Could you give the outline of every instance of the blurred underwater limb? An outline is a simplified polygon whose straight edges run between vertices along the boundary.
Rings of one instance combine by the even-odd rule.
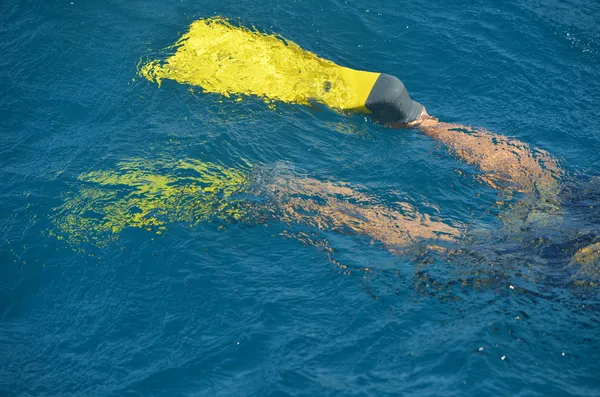
[[[374,203],[374,198],[346,183],[321,181],[314,178],[300,177],[291,172],[274,167],[270,173],[265,167],[248,166],[236,168],[190,159],[177,161],[130,159],[119,162],[113,170],[94,171],[80,175],[74,189],[63,196],[63,204],[54,210],[52,235],[76,245],[85,244],[103,246],[116,239],[125,228],[141,229],[161,235],[171,224],[183,224],[192,227],[202,222],[218,219],[253,224],[271,219],[287,224],[303,224],[323,230],[346,230],[353,233],[367,236],[382,243],[392,251],[423,240],[453,240],[460,237],[460,229],[422,214],[415,207],[402,202],[395,209]]]
[[[518,227],[506,220],[504,229],[471,235],[471,227],[436,216],[428,215],[409,203],[384,204],[366,188],[342,182],[325,181],[304,175],[289,165],[277,164],[271,167],[246,165],[233,167],[197,160],[160,160],[128,159],[117,163],[113,169],[84,173],[74,182],[72,190],[63,195],[63,202],[52,214],[52,235],[78,249],[88,246],[104,247],[117,242],[125,229],[142,230],[146,233],[163,234],[176,225],[193,228],[207,222],[217,222],[221,225],[238,223],[249,226],[276,223],[289,227],[300,226],[321,232],[355,236],[377,242],[394,255],[428,256],[427,252],[447,263],[472,263],[471,274],[487,275],[513,268],[536,252],[536,262],[556,267],[567,262],[574,281],[594,287],[600,278],[599,270],[600,246],[589,232],[584,238],[556,223],[554,232],[550,233],[547,222],[518,223]],[[419,261],[417,272],[425,275],[426,262]]]

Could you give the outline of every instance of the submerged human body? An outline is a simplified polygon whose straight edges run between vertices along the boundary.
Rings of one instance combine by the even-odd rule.
[[[322,58],[281,37],[234,25],[222,18],[216,17],[194,22],[174,47],[177,51],[163,61],[153,60],[140,64],[139,74],[159,84],[166,79],[200,87],[205,91],[240,98],[249,95],[259,97],[270,105],[282,102],[309,105],[315,102],[324,104],[337,111],[362,113],[391,128],[417,128],[424,134],[444,144],[458,158],[481,170],[480,180],[510,196],[517,192],[536,196],[540,201],[551,204],[545,209],[556,212],[559,207],[559,179],[562,172],[556,160],[544,151],[534,151],[525,143],[482,129],[442,122],[428,114],[425,108],[411,98],[402,82],[394,76],[351,69]],[[264,186],[264,191],[274,197],[280,209],[279,218],[287,223],[300,223],[313,225],[323,229],[348,230],[368,236],[383,243],[390,251],[396,252],[406,246],[425,240],[457,240],[466,231],[460,226],[433,220],[406,205],[400,210],[362,202],[350,188],[328,183],[319,183],[312,180],[292,177],[287,180],[279,178]]]

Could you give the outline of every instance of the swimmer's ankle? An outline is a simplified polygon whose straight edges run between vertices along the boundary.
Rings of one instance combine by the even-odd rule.
[[[427,128],[435,126],[439,123],[439,119],[429,115],[424,107],[418,119],[411,121],[407,123],[386,123],[387,126],[395,129],[414,128]]]
[[[407,126],[409,128],[426,128],[434,126],[439,123],[439,119],[429,115],[425,107],[423,107],[422,113],[418,119],[408,123]]]

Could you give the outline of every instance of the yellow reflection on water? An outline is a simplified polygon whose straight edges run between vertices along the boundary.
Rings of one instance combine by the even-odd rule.
[[[276,101],[308,105],[313,101],[320,102],[339,110],[356,110],[369,113],[364,106],[367,97],[379,74],[354,70],[337,65],[303,49],[295,43],[275,35],[262,33],[256,30],[234,25],[221,17],[193,21],[188,31],[173,45],[177,52],[163,61],[153,60],[140,64],[138,72],[142,76],[161,85],[162,79],[170,79],[182,83],[201,87],[204,91],[226,95],[256,95],[268,103]]]
[[[55,210],[52,218],[53,228],[50,233],[73,244],[89,243],[99,246],[104,246],[108,243],[117,239],[120,232],[127,228],[139,228],[159,234],[166,229],[169,224],[182,223],[192,226],[213,216],[237,219],[242,216],[241,208],[235,205],[236,201],[231,196],[241,191],[248,183],[248,173],[243,170],[225,167],[212,163],[195,160],[163,161],[154,161],[142,159],[129,159],[118,163],[115,169],[90,172],[79,176],[77,188],[65,195],[63,204]]]

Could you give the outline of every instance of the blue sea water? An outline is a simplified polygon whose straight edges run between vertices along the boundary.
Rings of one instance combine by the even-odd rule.
[[[2,1],[0,9],[0,396],[210,396],[559,395],[600,396],[600,289],[573,284],[569,259],[579,248],[598,240],[600,184],[600,2],[579,0],[399,1],[170,1]],[[498,193],[473,178],[477,171],[449,155],[442,146],[415,131],[391,131],[356,115],[350,116],[291,105],[268,106],[252,97],[238,103],[212,94],[191,93],[184,85],[166,84],[159,88],[136,75],[139,59],[160,55],[198,18],[221,15],[292,40],[320,56],[354,68],[384,72],[401,77],[414,98],[443,120],[481,126],[552,153],[566,171],[564,221],[552,227],[505,231],[493,207]],[[286,167],[322,181],[342,181],[365,187],[384,202],[409,201],[425,212],[437,209],[447,218],[487,231],[479,249],[452,259],[431,254],[395,256],[363,236],[340,234],[274,222],[250,224],[206,221],[196,226],[172,225],[160,236],[139,229],[124,230],[117,243],[78,250],[51,235],[53,213],[82,173],[109,168],[124,158],[196,158],[232,167],[248,161],[269,168]],[[295,233],[311,238],[287,238]]]

